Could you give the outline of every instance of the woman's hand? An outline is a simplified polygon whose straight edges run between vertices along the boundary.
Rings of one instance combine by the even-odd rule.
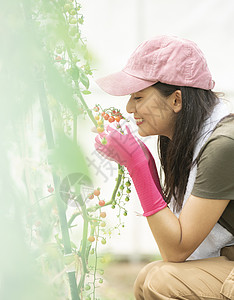
[[[133,168],[136,161],[140,162],[141,159],[147,161],[153,179],[155,184],[161,195],[163,195],[157,170],[156,166],[155,161],[150,151],[146,145],[142,141],[136,137],[135,138],[126,125],[126,129],[128,133],[124,135],[107,125],[106,132],[100,133],[96,138],[95,148],[101,155],[110,160],[116,162],[129,168],[131,163]],[[104,136],[106,140],[106,144],[101,144],[103,143],[99,140],[104,138]]]
[[[161,192],[161,188],[158,179],[158,184],[156,184],[151,172],[150,166],[149,164],[150,152],[146,146],[142,143],[140,144],[132,134],[129,128],[126,125],[127,134],[122,134],[109,126],[106,129],[107,133],[103,133],[95,138],[96,142],[95,146],[98,152],[105,157],[127,167],[134,184],[144,212],[143,216],[149,216],[165,208],[167,205],[163,199]],[[106,142],[104,146],[99,139],[104,138],[105,136]],[[156,167],[154,162],[155,171],[157,172]]]
[[[96,136],[95,141],[96,141],[95,146],[96,149],[101,155],[110,160],[118,163],[125,166],[128,170],[130,174],[136,165],[143,162],[148,163],[150,157],[148,148],[138,139],[131,132],[128,126],[124,126],[126,127],[127,134],[121,134],[118,130],[114,129],[108,125],[106,128],[106,132],[103,132]],[[101,144],[104,137],[107,143]]]

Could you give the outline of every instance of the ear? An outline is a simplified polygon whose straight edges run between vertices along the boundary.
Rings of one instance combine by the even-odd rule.
[[[172,108],[175,113],[178,113],[182,108],[182,95],[180,90],[176,90],[171,96],[172,96]]]

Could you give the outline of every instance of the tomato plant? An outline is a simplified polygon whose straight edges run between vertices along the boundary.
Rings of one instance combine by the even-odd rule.
[[[99,187],[90,187],[89,172],[85,155],[81,150],[77,136],[78,131],[84,129],[79,126],[79,119],[89,118],[99,132],[103,132],[106,125],[110,123],[121,131],[121,122],[124,118],[119,109],[112,107],[102,108],[98,103],[90,110],[84,98],[91,93],[89,89],[89,77],[92,73],[90,58],[81,30],[84,20],[79,3],[75,0],[52,1],[36,0],[4,1],[8,9],[3,10],[7,17],[5,24],[9,27],[10,39],[14,41],[16,35],[18,44],[16,48],[10,50],[11,55],[0,61],[1,65],[12,82],[6,87],[15,87],[4,100],[9,112],[16,107],[13,117],[10,121],[2,114],[1,123],[6,122],[6,145],[11,147],[10,153],[20,152],[22,156],[19,160],[24,166],[22,181],[25,185],[19,193],[15,192],[16,186],[14,179],[9,189],[12,194],[9,203],[5,201],[10,210],[4,216],[11,216],[14,222],[20,220],[26,225],[25,234],[22,240],[27,239],[27,244],[30,248],[29,254],[25,251],[23,262],[30,256],[34,257],[39,271],[38,279],[43,274],[55,291],[55,298],[49,299],[50,295],[41,297],[46,300],[69,299],[75,300],[96,298],[96,288],[103,283],[102,275],[104,271],[100,264],[99,245],[104,248],[112,231],[109,227],[108,220],[107,206],[114,208],[118,217],[118,231],[123,223],[121,217],[126,214],[124,197],[127,197],[129,187],[129,176],[125,169],[119,165],[111,199],[105,199],[105,191]],[[14,262],[18,260],[15,250],[18,237],[16,233],[11,244],[11,258]],[[82,233],[82,237],[74,242],[71,237],[71,232],[76,226]],[[28,201],[16,200],[14,210],[11,206],[12,199],[21,194],[28,194]],[[83,183],[87,183],[89,189],[85,196],[81,196],[80,190]],[[23,210],[18,203],[27,203],[24,216],[14,217]],[[2,46],[4,53],[8,53],[5,48],[9,41],[5,40]],[[14,130],[11,141],[7,133],[9,129]],[[12,155],[1,156],[3,164]],[[29,299],[15,295],[12,299]],[[27,268],[26,264],[19,268],[20,272]],[[16,145],[18,137],[24,138]],[[39,299],[35,294],[32,298]],[[32,137],[32,130],[36,138]],[[30,286],[27,281],[27,290]],[[4,176],[8,177],[6,170]],[[102,143],[107,143],[105,138]],[[14,165],[15,161],[8,164]],[[72,214],[68,209],[73,209]],[[14,12],[17,21],[14,20]],[[3,88],[5,82],[1,82]]]

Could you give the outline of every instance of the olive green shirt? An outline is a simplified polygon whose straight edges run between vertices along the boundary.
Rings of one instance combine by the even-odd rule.
[[[230,232],[234,235],[234,119],[226,118],[221,121],[211,135],[208,140],[202,148],[198,156],[196,180],[192,191],[192,195],[202,198],[222,200],[231,200],[220,218],[218,222]]]

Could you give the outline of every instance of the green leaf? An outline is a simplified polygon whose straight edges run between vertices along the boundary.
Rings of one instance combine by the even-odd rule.
[[[72,77],[74,81],[78,81],[80,74],[79,68],[77,66],[73,66],[70,70],[70,74]]]
[[[89,85],[89,79],[88,78],[82,70],[80,70],[80,80],[81,82],[88,91]]]
[[[87,95],[91,94],[91,92],[87,90],[85,90],[81,92],[85,95]]]

